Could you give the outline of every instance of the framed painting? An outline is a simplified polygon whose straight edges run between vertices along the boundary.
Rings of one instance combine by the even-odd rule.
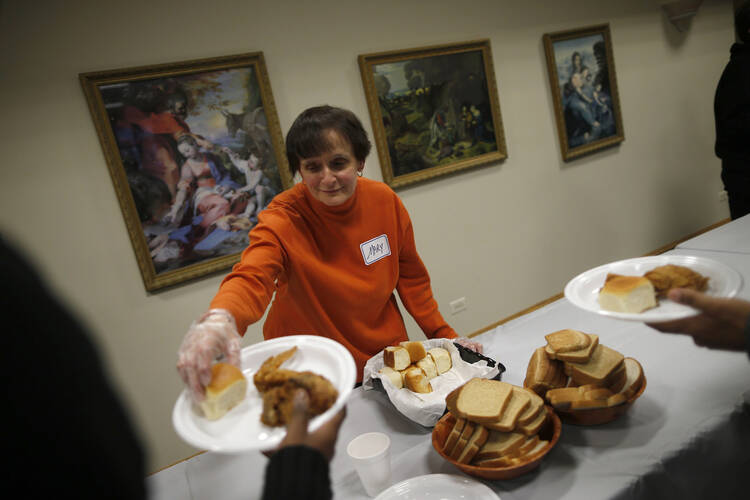
[[[547,34],[543,38],[560,144],[563,160],[567,161],[617,144],[624,141],[624,135],[609,24]]]
[[[87,100],[146,289],[152,291],[227,268],[239,260],[239,254],[248,245],[248,232],[257,221],[258,214],[277,193],[293,184],[284,152],[283,141],[263,54],[256,53],[81,74],[79,78]]]
[[[470,42],[360,55],[359,63],[384,181],[394,188],[506,159],[507,153],[489,39]]]

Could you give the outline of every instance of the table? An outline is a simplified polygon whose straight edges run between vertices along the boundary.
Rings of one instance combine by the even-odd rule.
[[[750,459],[750,361],[745,353],[714,351],[695,346],[688,336],[661,334],[641,323],[621,321],[581,311],[563,298],[474,338],[485,345],[485,353],[507,366],[502,380],[521,386],[532,350],[545,344],[544,335],[566,327],[600,335],[600,342],[640,361],[647,379],[647,388],[625,416],[611,423],[590,428],[564,424],[560,440],[535,471],[510,481],[484,481],[504,500],[538,499],[715,498],[736,498]],[[392,439],[393,483],[412,477],[435,473],[463,474],[432,450],[431,429],[420,426],[398,413],[382,392],[358,389],[352,393],[331,466],[332,488],[336,499],[368,499],[345,452],[346,443],[362,432],[379,431],[388,433]],[[266,459],[259,452],[230,455],[204,453],[148,477],[148,485],[153,499],[247,499],[260,497]],[[750,255],[726,249],[727,242],[745,240],[750,217],[744,217],[687,242],[667,254],[704,256],[731,266],[741,274],[745,283],[738,296],[750,300]]]
[[[678,244],[676,248],[681,249],[722,251],[725,252],[750,253],[750,215],[746,215],[729,223]]]

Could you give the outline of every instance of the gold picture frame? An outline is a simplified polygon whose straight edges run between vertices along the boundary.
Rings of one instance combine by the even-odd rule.
[[[293,184],[286,158],[283,140],[263,53],[255,52],[228,56],[80,74],[79,79],[84,91],[146,289],[152,291],[210,274],[229,267],[238,261],[240,252],[247,246],[249,229],[257,222],[257,215],[273,197]]]
[[[562,157],[565,162],[621,143],[625,140],[609,23],[583,28],[544,34],[543,39]]]
[[[383,176],[384,182],[395,188],[506,159],[507,153],[491,50],[489,39],[360,55],[358,59]]]

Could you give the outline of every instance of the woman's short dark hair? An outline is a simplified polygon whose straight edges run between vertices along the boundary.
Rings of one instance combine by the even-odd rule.
[[[356,159],[361,162],[365,160],[371,150],[371,144],[361,122],[354,113],[348,110],[327,105],[308,108],[298,116],[287,133],[286,142],[286,152],[292,175],[299,170],[300,160],[323,154],[331,148],[329,142],[325,136],[326,131],[334,130],[349,141]]]

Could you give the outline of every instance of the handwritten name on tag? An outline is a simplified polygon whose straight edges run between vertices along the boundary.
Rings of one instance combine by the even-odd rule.
[[[387,235],[383,234],[370,240],[360,244],[360,249],[366,265],[369,265],[387,256],[391,255],[391,251],[388,240]]]

